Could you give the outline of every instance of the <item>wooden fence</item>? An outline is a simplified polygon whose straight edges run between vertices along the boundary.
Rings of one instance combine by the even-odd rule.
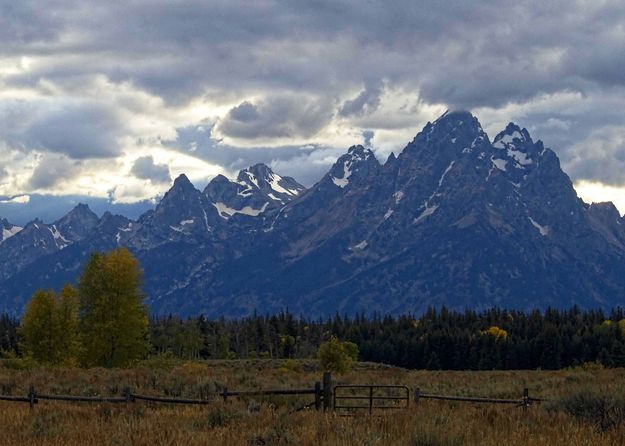
[[[331,374],[327,372],[323,374],[323,381],[314,383],[314,388],[257,390],[247,391],[230,390],[226,388],[214,395],[226,402],[230,398],[257,396],[283,396],[306,395],[314,396],[314,401],[295,410],[297,411],[315,407],[317,411],[333,409],[337,400],[368,400],[367,405],[361,407],[341,406],[337,405],[337,409],[343,408],[356,409],[368,409],[370,415],[374,409],[390,408],[374,406],[374,401],[395,399],[400,402],[405,401],[405,405],[395,408],[407,408],[410,400],[410,391],[408,387],[404,386],[372,385],[343,385],[333,386]],[[146,401],[154,403],[191,405],[206,405],[214,403],[214,399],[191,399],[139,394],[132,393],[129,388],[124,389],[121,396],[84,396],[40,394],[31,386],[27,396],[0,395],[0,401],[28,403],[32,409],[42,400],[58,401],[123,404],[139,401]],[[534,398],[529,396],[529,390],[525,388],[521,397],[517,399],[505,399],[431,394],[423,393],[418,387],[414,392],[413,400],[416,405],[425,399],[462,402],[496,404],[510,404],[526,409],[534,403],[548,401],[541,398]],[[401,397],[374,396],[374,388],[399,388],[406,391]],[[337,395],[337,390],[364,388],[369,390],[366,396]]]
[[[19,402],[28,403],[32,409],[40,400],[120,404],[138,401],[146,401],[156,403],[192,405],[206,405],[214,403],[214,399],[190,399],[138,394],[132,393],[128,387],[124,389],[121,396],[86,396],[64,395],[53,395],[37,393],[35,388],[31,386],[26,396],[0,395],[0,401]],[[224,389],[216,394],[217,398],[222,398],[224,402],[233,397],[314,395],[314,401],[295,410],[301,410],[313,407],[317,410],[327,410],[331,408],[332,380],[330,373],[324,373],[323,382],[316,382],[313,388],[293,389],[284,389],[241,391]]]
[[[461,402],[481,403],[492,404],[507,404],[514,405],[526,409],[534,403],[538,403],[548,401],[547,399],[530,397],[528,388],[524,388],[521,398],[515,399],[488,398],[482,397],[456,396],[430,394],[422,393],[418,387],[414,393],[414,400],[415,404],[419,403],[421,399],[426,399]]]

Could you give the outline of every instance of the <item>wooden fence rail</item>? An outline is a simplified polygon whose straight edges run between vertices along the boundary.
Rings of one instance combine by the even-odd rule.
[[[533,403],[537,402],[539,403],[549,401],[548,399],[540,398],[534,398],[529,396],[529,389],[525,388],[521,398],[515,399],[492,398],[480,397],[458,396],[427,394],[422,393],[418,387],[414,393],[414,402],[418,404],[421,399],[426,399],[450,401],[465,402],[496,404],[507,404],[516,405],[525,409]]]
[[[89,396],[38,394],[35,389],[31,386],[27,396],[0,395],[0,401],[19,402],[29,403],[31,408],[41,400],[79,402],[106,403],[130,403],[140,400],[157,403],[195,405],[205,405],[214,403],[214,399],[197,399],[179,398],[160,396],[136,394],[132,393],[128,388],[124,389],[122,396],[118,397],[114,396]],[[308,389],[280,389],[260,390],[232,391],[225,388],[214,396],[223,398],[224,401],[231,397],[264,396],[314,395],[314,401],[299,408],[298,410],[303,410],[310,407],[315,407],[316,410],[321,410],[323,403],[325,408],[324,390],[321,385],[321,382],[316,382],[314,388]],[[325,380],[331,385],[331,377]]]
[[[213,396],[217,398],[221,398],[225,401],[232,397],[267,396],[314,395],[314,401],[293,411],[298,411],[314,407],[317,411],[322,410],[326,411],[332,409],[337,400],[366,399],[370,402],[365,408],[372,412],[373,408],[386,408],[372,405],[374,400],[406,400],[406,407],[408,407],[410,389],[404,386],[366,385],[357,385],[353,386],[345,385],[333,386],[331,374],[326,372],[322,382],[316,382],[313,388],[256,390],[229,390],[225,388]],[[214,403],[214,398],[200,399],[177,398],[164,396],[133,394],[128,387],[124,389],[121,396],[83,396],[38,394],[31,385],[27,396],[0,395],[0,401],[29,403],[31,409],[42,400],[77,402],[108,403],[130,403],[141,400],[156,403],[194,405],[206,405]],[[442,395],[423,393],[418,387],[414,390],[413,403],[417,404],[423,399],[490,404],[510,404],[527,409],[531,404],[549,401],[549,399],[529,397],[529,390],[525,387],[521,398],[513,399]],[[406,393],[404,397],[384,396],[373,396],[373,388],[398,388],[405,389]],[[346,388],[366,388],[370,390],[368,396],[352,395],[337,395],[336,390]],[[347,407],[357,409],[356,407]]]

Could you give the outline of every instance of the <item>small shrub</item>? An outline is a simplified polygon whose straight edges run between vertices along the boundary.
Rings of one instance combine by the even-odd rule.
[[[40,411],[35,416],[30,425],[30,432],[32,436],[38,438],[53,437],[59,435],[63,430],[60,426],[60,421],[63,421],[63,416],[60,412],[52,411],[53,412]]]
[[[574,417],[591,422],[599,428],[604,431],[622,426],[625,422],[625,395],[619,394],[611,394],[587,391],[582,391],[567,396],[560,400],[553,403],[548,407],[552,410],[558,410],[563,411]]]
[[[171,351],[166,351],[157,353],[151,356],[146,359],[139,361],[137,365],[144,368],[151,370],[171,370],[180,363],[180,360],[176,359]]]
[[[18,358],[10,358],[0,359],[0,367],[9,370],[32,370],[38,368],[38,364],[30,358]]]
[[[350,370],[353,364],[357,360],[358,354],[358,349],[357,345],[351,342],[340,342],[337,337],[331,336],[329,340],[322,343],[317,352],[317,357],[320,361],[322,367],[324,371],[330,371],[340,373],[344,373]]]
[[[414,435],[412,439],[411,446],[462,446],[465,444],[463,440],[459,438],[455,437],[441,437],[437,434],[429,432],[419,432]]]
[[[303,369],[302,368],[301,362],[294,359],[287,359],[282,363],[281,368],[282,370],[292,372],[299,372]]]
[[[297,444],[299,443],[298,439],[291,431],[288,425],[288,420],[287,415],[283,414],[278,417],[274,425],[270,427],[268,431],[266,436],[267,444],[272,445]]]
[[[231,422],[240,417],[239,413],[221,406],[217,406],[210,409],[206,416],[199,419],[194,422],[194,429],[211,429],[228,426]]]

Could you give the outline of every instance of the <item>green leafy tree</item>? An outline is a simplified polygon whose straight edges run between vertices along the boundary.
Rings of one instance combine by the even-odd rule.
[[[319,360],[324,371],[331,371],[339,373],[344,373],[350,370],[353,364],[358,359],[358,349],[357,345],[351,342],[342,342],[335,336],[331,336],[330,339],[322,343],[321,344],[317,352],[317,357]]]
[[[79,323],[79,298],[77,289],[70,285],[65,285],[60,292],[57,302],[57,312],[58,324],[61,335],[59,339],[60,347],[64,353],[64,364],[73,366],[77,364],[80,349],[80,345],[78,333]]]
[[[138,262],[126,248],[120,248],[107,253],[96,253],[91,256],[79,280],[78,289],[80,300],[80,323],[81,349],[80,362],[84,366],[124,367],[145,356],[149,352],[148,331],[148,316],[146,306],[142,303],[144,296],[140,289],[143,273]]]
[[[35,293],[28,305],[22,320],[20,331],[23,338],[23,347],[27,355],[39,363],[50,365],[75,365],[78,350],[77,329],[78,303],[76,291],[70,286],[66,286],[58,297],[54,291],[46,291],[40,290]]]

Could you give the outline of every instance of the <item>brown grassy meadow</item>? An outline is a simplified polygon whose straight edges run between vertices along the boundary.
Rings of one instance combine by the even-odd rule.
[[[312,397],[276,397],[232,399],[225,403],[216,396],[214,404],[206,406],[179,406],[141,402],[120,405],[101,403],[77,403],[42,401],[32,410],[24,403],[0,402],[0,445],[185,445],[409,445],[413,446],[460,445],[625,445],[625,426],[602,430],[589,420],[572,417],[548,404],[536,405],[525,411],[515,407],[448,402],[422,401],[408,409],[371,417],[365,414],[348,417],[312,411],[290,413],[293,409],[312,401]],[[39,393],[86,395],[120,395],[124,387],[129,386],[134,393],[195,398],[212,398],[224,386],[231,390],[248,390],[274,388],[309,388],[322,377],[315,362],[251,360],[158,364],[148,362],[131,369],[56,369],[14,370],[0,367],[0,394],[25,395],[32,384]],[[557,399],[583,389],[609,394],[624,391],[625,369],[580,368],[558,371],[529,371],[449,372],[411,371],[372,364],[359,364],[354,370],[342,376],[334,376],[335,383],[404,384],[428,393],[508,398],[519,398],[523,387],[529,387],[531,396]]]

